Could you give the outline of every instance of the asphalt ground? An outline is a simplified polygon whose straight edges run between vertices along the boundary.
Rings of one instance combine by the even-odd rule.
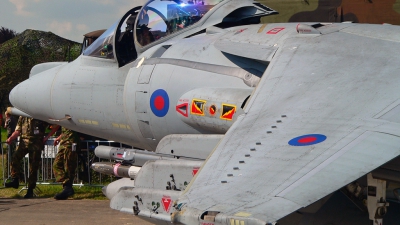
[[[77,200],[71,199],[60,201],[49,198],[17,199],[0,198],[0,224],[44,225],[53,224],[61,225],[82,224],[94,224],[98,225],[102,224],[125,225],[149,225],[152,224],[132,215],[113,210],[109,206],[110,200]],[[321,209],[316,214],[304,214],[298,218],[292,218],[287,221],[279,221],[284,225],[371,225],[371,221],[368,220],[368,213],[359,209],[340,193],[335,193]],[[388,213],[385,217],[383,225],[400,225],[400,204],[391,202],[389,208]]]
[[[84,224],[102,224],[125,225],[149,225],[151,224],[137,217],[114,210],[109,207],[110,200],[68,200],[58,201],[51,198],[14,199],[4,198],[0,198],[0,224],[33,225],[40,225],[55,224],[59,225]]]

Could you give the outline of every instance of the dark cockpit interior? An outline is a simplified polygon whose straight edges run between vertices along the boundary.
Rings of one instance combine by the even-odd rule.
[[[113,60],[116,60],[120,68],[130,62],[134,61],[137,57],[137,53],[135,49],[134,40],[134,24],[139,11],[140,7],[132,9],[125,14],[122,19],[116,22],[99,37],[89,46],[83,51],[83,55]]]
[[[115,44],[117,61],[118,61],[120,67],[130,62],[134,61],[137,57],[137,51],[135,50],[134,39],[134,25],[138,11],[132,8],[121,21],[116,31]]]

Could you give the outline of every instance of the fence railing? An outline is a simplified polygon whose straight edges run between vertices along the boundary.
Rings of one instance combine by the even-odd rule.
[[[74,181],[74,185],[83,186],[103,186],[111,182],[115,179],[113,176],[104,175],[94,171],[90,167],[93,162],[110,161],[110,160],[101,159],[95,156],[94,151],[95,148],[100,145],[119,147],[131,148],[131,146],[127,146],[113,141],[93,141],[85,140],[81,142],[81,150],[78,154],[77,167],[76,173]],[[37,183],[47,185],[56,184],[53,169],[53,165],[54,159],[58,151],[58,146],[53,146],[54,140],[50,138],[45,144],[42,152],[41,163],[40,167],[39,167]],[[1,152],[2,156],[1,160],[2,166],[2,186],[10,177],[10,163],[13,152],[16,148],[16,146],[11,146],[4,142],[0,142]],[[29,174],[29,158],[27,154],[23,160],[22,166],[23,178],[22,180],[26,185]]]

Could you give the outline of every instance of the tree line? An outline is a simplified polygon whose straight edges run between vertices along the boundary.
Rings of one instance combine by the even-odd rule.
[[[17,36],[18,34],[17,32],[11,29],[5,28],[6,27],[1,27],[0,30],[0,44],[1,44]]]

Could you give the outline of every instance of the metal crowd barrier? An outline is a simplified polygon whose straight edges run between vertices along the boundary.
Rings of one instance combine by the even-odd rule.
[[[117,147],[131,148],[131,146],[123,145],[123,144],[111,141],[97,141],[85,140],[81,142],[81,150],[78,154],[78,164],[73,186],[103,186],[113,181],[114,177],[106,175],[93,171],[90,167],[93,162],[110,161],[110,160],[101,159],[95,156],[94,150],[97,146],[102,145]],[[58,146],[53,146],[54,140],[50,138],[45,144],[42,152],[41,163],[38,174],[37,184],[43,184],[45,185],[60,184],[55,182],[55,179],[53,171],[53,163],[58,150]],[[2,164],[2,185],[4,186],[5,182],[10,178],[10,160],[12,156],[12,152],[6,142],[0,142],[1,152],[2,156],[1,160]],[[22,180],[26,185],[29,174],[29,159],[28,154],[23,158],[22,169],[24,177]]]

